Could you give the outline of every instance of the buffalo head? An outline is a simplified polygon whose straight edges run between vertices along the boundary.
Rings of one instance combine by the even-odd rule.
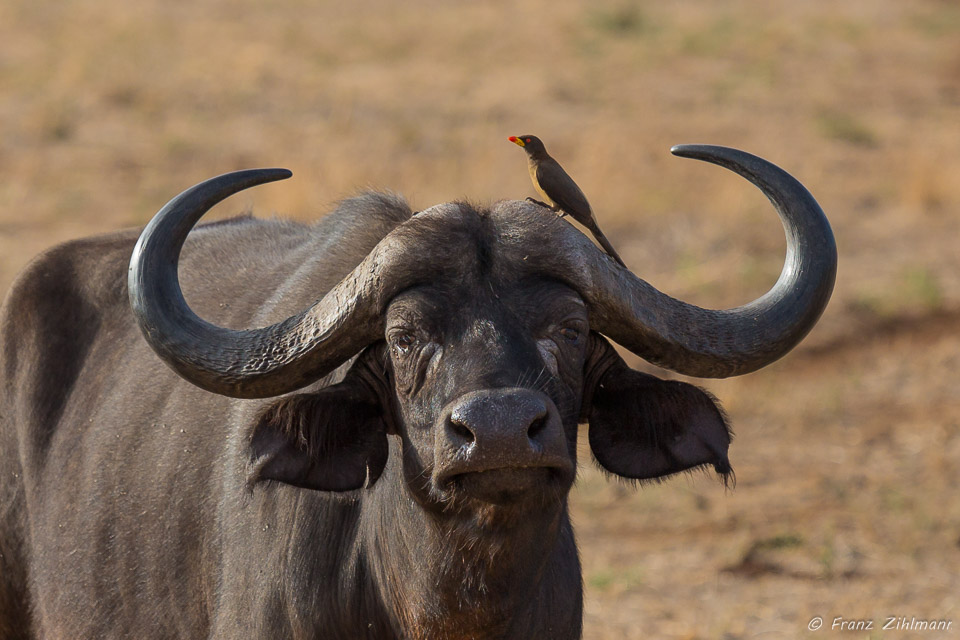
[[[321,490],[346,490],[374,484],[391,457],[400,457],[406,486],[421,504],[445,511],[475,508],[478,504],[547,504],[562,499],[574,479],[577,423],[590,422],[590,445],[600,465],[627,478],[652,478],[707,464],[727,475],[729,433],[722,413],[708,393],[683,382],[660,380],[628,368],[602,334],[652,362],[690,376],[723,377],[754,371],[787,353],[814,325],[832,292],[837,254],[829,226],[814,198],[786,172],[750,154],[720,147],[683,146],[673,152],[722,165],[753,181],[772,201],[783,221],[788,243],[786,263],[778,282],[766,295],[744,306],[724,311],[706,310],[666,296],[603,254],[580,232],[548,211],[523,202],[507,201],[481,211],[463,203],[442,204],[414,215],[391,231],[351,273],[306,311],[266,328],[238,331],[216,327],[197,317],[185,303],[177,279],[177,257],[188,232],[210,207],[236,191],[291,175],[280,169],[242,171],[214,178],[185,191],[157,213],[140,238],[131,261],[129,291],[135,314],[151,347],[185,379],[212,392],[240,398],[277,397],[315,382],[358,354],[342,382],[315,391],[282,397],[264,411],[250,443],[257,477]]]

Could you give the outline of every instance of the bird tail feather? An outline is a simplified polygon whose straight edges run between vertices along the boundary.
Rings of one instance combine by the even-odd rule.
[[[626,267],[624,262],[609,241],[596,225],[590,230],[599,243],[608,254],[622,266]]]

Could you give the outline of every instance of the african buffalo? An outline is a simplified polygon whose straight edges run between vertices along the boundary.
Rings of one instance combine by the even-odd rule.
[[[284,170],[242,170],[191,187],[164,207],[140,235],[127,232],[66,243],[38,257],[15,282],[0,312],[0,638],[265,638],[380,639],[579,638],[583,586],[566,497],[575,477],[577,423],[589,423],[589,442],[598,464],[617,476],[648,480],[709,464],[726,478],[730,436],[725,418],[711,395],[685,382],[664,381],[628,368],[602,334],[652,362],[692,376],[719,377],[749,373],[784,355],[811,329],[828,301],[835,277],[836,250],[829,224],[812,196],[787,173],[754,156],[721,147],[683,146],[674,153],[720,164],[751,180],[772,200],[784,223],[788,244],[786,264],[774,289],[749,305],[726,311],[705,310],[668,297],[616,264],[570,224],[540,206],[510,200],[481,208],[464,203],[441,204],[416,214],[398,197],[370,193],[347,201],[315,225],[241,218],[190,229],[213,204],[245,188],[289,176]]]

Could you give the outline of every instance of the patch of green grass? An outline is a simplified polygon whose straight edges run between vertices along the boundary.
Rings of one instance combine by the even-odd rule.
[[[686,34],[681,41],[681,49],[682,53],[699,56],[716,56],[728,50],[736,42],[737,24],[730,16],[722,16],[703,28]]]
[[[821,548],[818,560],[822,570],[823,575],[828,576],[832,575],[833,573],[836,561],[836,550],[832,541],[828,540]]]
[[[960,33],[960,8],[954,3],[948,3],[944,2],[935,8],[918,12],[912,16],[910,22],[917,31],[926,36],[936,38]]]
[[[819,112],[815,118],[816,126],[823,136],[830,139],[866,148],[874,148],[879,146],[879,138],[875,131],[856,115],[831,109],[827,109]]]
[[[856,44],[862,42],[864,38],[870,34],[870,27],[867,23],[834,15],[817,17],[805,25],[804,33],[812,37],[820,38],[827,37],[840,40],[844,42]]]
[[[676,259],[675,270],[687,287],[699,290],[703,288],[709,279],[704,271],[705,258],[701,255],[694,251],[689,249],[685,249],[680,252]]]
[[[822,478],[819,484],[821,489],[832,498],[841,502],[846,502],[849,496],[848,488],[846,483],[840,480],[829,477]]]
[[[894,487],[884,487],[879,492],[879,498],[885,512],[901,513],[909,507],[909,499],[902,491]]]
[[[590,586],[603,591],[608,590],[614,582],[615,576],[613,571],[607,569],[594,572],[588,577],[587,581]]]
[[[872,316],[885,317],[892,315],[891,310],[887,308],[883,296],[871,291],[861,291],[855,295],[849,305],[853,311]]]
[[[163,146],[166,153],[171,156],[180,158],[190,156],[196,152],[197,144],[194,140],[189,139],[185,136],[174,133],[170,133],[162,139]]]
[[[51,106],[47,112],[43,115],[41,122],[42,135],[47,141],[56,142],[64,142],[69,140],[74,136],[76,128],[76,120],[73,108],[69,105],[65,103]]]
[[[739,278],[741,285],[757,289],[772,286],[779,274],[782,267],[782,262],[779,258],[771,260],[749,256],[744,259],[739,271]]]
[[[755,550],[779,550],[799,547],[803,545],[803,538],[799,534],[791,533],[785,533],[766,538],[756,542],[754,546]]]
[[[919,312],[930,312],[939,310],[943,307],[944,297],[942,286],[936,273],[924,266],[910,265],[903,268],[899,276],[891,280],[883,290],[862,291],[853,302],[853,308],[883,318],[895,317],[901,314],[915,314]]]
[[[909,267],[904,270],[901,280],[905,295],[908,300],[920,305],[928,310],[935,310],[941,308],[944,298],[942,289],[936,274],[924,267]]]
[[[622,569],[610,568],[601,569],[590,574],[587,579],[587,584],[591,587],[603,592],[618,591],[628,591],[634,589],[643,584],[643,577],[642,572],[639,567],[633,566],[628,566]]]
[[[718,75],[711,85],[712,94],[717,101],[724,102],[731,102],[737,100],[745,93],[768,90],[776,86],[780,80],[780,68],[777,60],[769,58],[756,58],[737,66],[728,73]]]
[[[596,9],[591,10],[588,15],[588,23],[599,31],[616,36],[635,36],[653,33],[656,29],[649,17],[643,13],[640,7],[634,3],[624,3],[616,6]]]

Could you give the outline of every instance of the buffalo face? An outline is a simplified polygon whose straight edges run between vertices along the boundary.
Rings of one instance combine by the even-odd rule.
[[[292,396],[273,404],[262,416],[252,441],[256,480],[272,479],[297,486],[325,490],[355,489],[376,482],[388,458],[388,436],[397,438],[404,480],[412,495],[426,507],[441,512],[474,511],[480,506],[522,504],[526,508],[558,508],[575,478],[577,423],[589,419],[591,447],[598,462],[614,474],[637,479],[655,478],[709,463],[723,475],[730,471],[726,453],[730,435],[722,414],[710,396],[693,385],[659,379],[630,369],[602,337],[590,333],[588,311],[579,294],[564,284],[534,277],[514,278],[504,274],[484,274],[485,289],[462,272],[448,280],[415,287],[400,294],[387,307],[384,340],[367,349],[353,365],[343,382],[315,393]]]
[[[582,376],[589,327],[585,306],[576,293],[563,285],[534,280],[514,281],[494,279],[498,284],[483,288],[477,283],[422,286],[398,296],[388,308],[386,334],[399,429],[404,442],[404,470],[408,483],[424,501],[456,508],[464,498],[496,503],[565,493],[574,477],[576,430],[581,398]]]

